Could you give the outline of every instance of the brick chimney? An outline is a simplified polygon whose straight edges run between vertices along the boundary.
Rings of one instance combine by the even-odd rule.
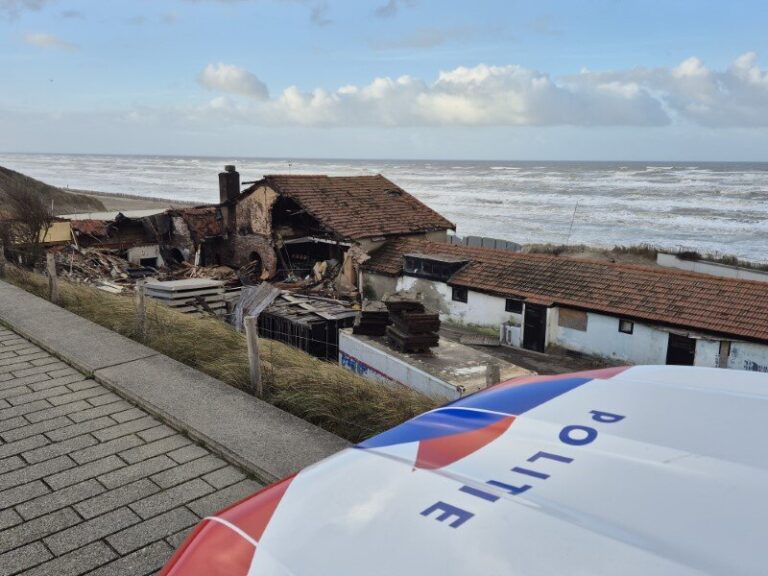
[[[234,200],[240,193],[240,176],[234,165],[226,165],[223,172],[219,173],[220,203],[224,204],[224,203]]]
[[[240,192],[240,176],[234,165],[226,165],[223,172],[219,173],[220,202],[222,205],[222,211],[225,215],[226,229],[229,234],[234,233],[237,225],[236,218],[236,200]]]

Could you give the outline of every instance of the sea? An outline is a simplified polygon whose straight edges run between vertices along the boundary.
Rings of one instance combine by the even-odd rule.
[[[382,174],[454,222],[460,236],[472,235],[499,238],[523,244],[530,243],[586,244],[604,247],[645,243],[669,249],[695,250],[715,254],[729,254],[760,263],[768,262],[768,163],[654,162],[429,161],[415,160],[335,160],[39,154],[0,154],[0,165],[61,187],[210,203],[218,201],[218,174],[225,164],[235,164],[243,181],[254,181],[266,174],[320,174],[337,175]]]

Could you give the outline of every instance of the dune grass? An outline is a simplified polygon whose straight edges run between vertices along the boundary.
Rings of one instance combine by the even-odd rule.
[[[353,442],[358,442],[437,406],[435,401],[404,387],[390,388],[362,378],[332,363],[319,360],[299,350],[269,339],[260,339],[265,400],[280,408]],[[114,295],[83,285],[60,281],[61,305],[72,312],[134,340],[235,387],[247,390],[249,380],[246,337],[221,321],[211,318],[194,318],[147,300],[146,336],[142,338],[137,331],[134,298],[129,296]],[[47,277],[13,267],[8,267],[6,280],[38,296],[47,297]]]
[[[643,243],[634,245],[617,245],[611,248],[604,248],[580,244],[569,245],[561,244],[528,244],[524,246],[524,251],[528,253],[558,256],[575,256],[586,253],[601,254],[606,257],[634,256],[647,260],[651,263],[655,263],[659,252],[673,254],[683,260],[709,262],[762,271],[768,271],[768,263],[747,261],[732,255],[722,254],[704,253],[693,250],[661,248],[652,244]]]
[[[602,253],[607,256],[614,255],[631,255],[641,257],[654,262],[659,249],[650,244],[627,245],[629,246],[619,245],[609,248],[603,248],[581,244],[568,245],[562,244],[526,244],[524,251],[529,253],[553,255],[555,256],[581,254],[587,252],[598,253]]]

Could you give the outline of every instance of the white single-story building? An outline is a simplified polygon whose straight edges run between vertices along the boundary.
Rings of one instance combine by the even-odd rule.
[[[402,291],[420,294],[426,306],[439,311],[443,320],[498,330],[503,344],[541,352],[554,347],[633,364],[679,364],[729,368],[768,372],[768,286],[762,282],[718,277],[676,270],[517,253],[416,240],[402,239],[387,243],[362,266],[359,285],[367,297]]]

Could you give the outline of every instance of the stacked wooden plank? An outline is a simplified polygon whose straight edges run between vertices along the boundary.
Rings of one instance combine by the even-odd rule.
[[[439,337],[438,333],[440,325],[439,314],[426,311],[423,304],[419,301],[402,297],[388,299],[385,303],[390,313],[392,325],[386,327],[386,334],[395,348],[405,352],[420,352],[439,345]]]
[[[162,281],[148,282],[145,286],[145,295],[181,312],[192,314],[198,314],[213,313],[221,315],[226,314],[225,286],[223,281],[203,279],[188,279],[184,280]]]
[[[389,311],[383,303],[379,302],[372,302],[365,305],[358,316],[353,327],[353,333],[356,334],[374,336],[384,336],[386,331],[387,326],[391,323]]]

